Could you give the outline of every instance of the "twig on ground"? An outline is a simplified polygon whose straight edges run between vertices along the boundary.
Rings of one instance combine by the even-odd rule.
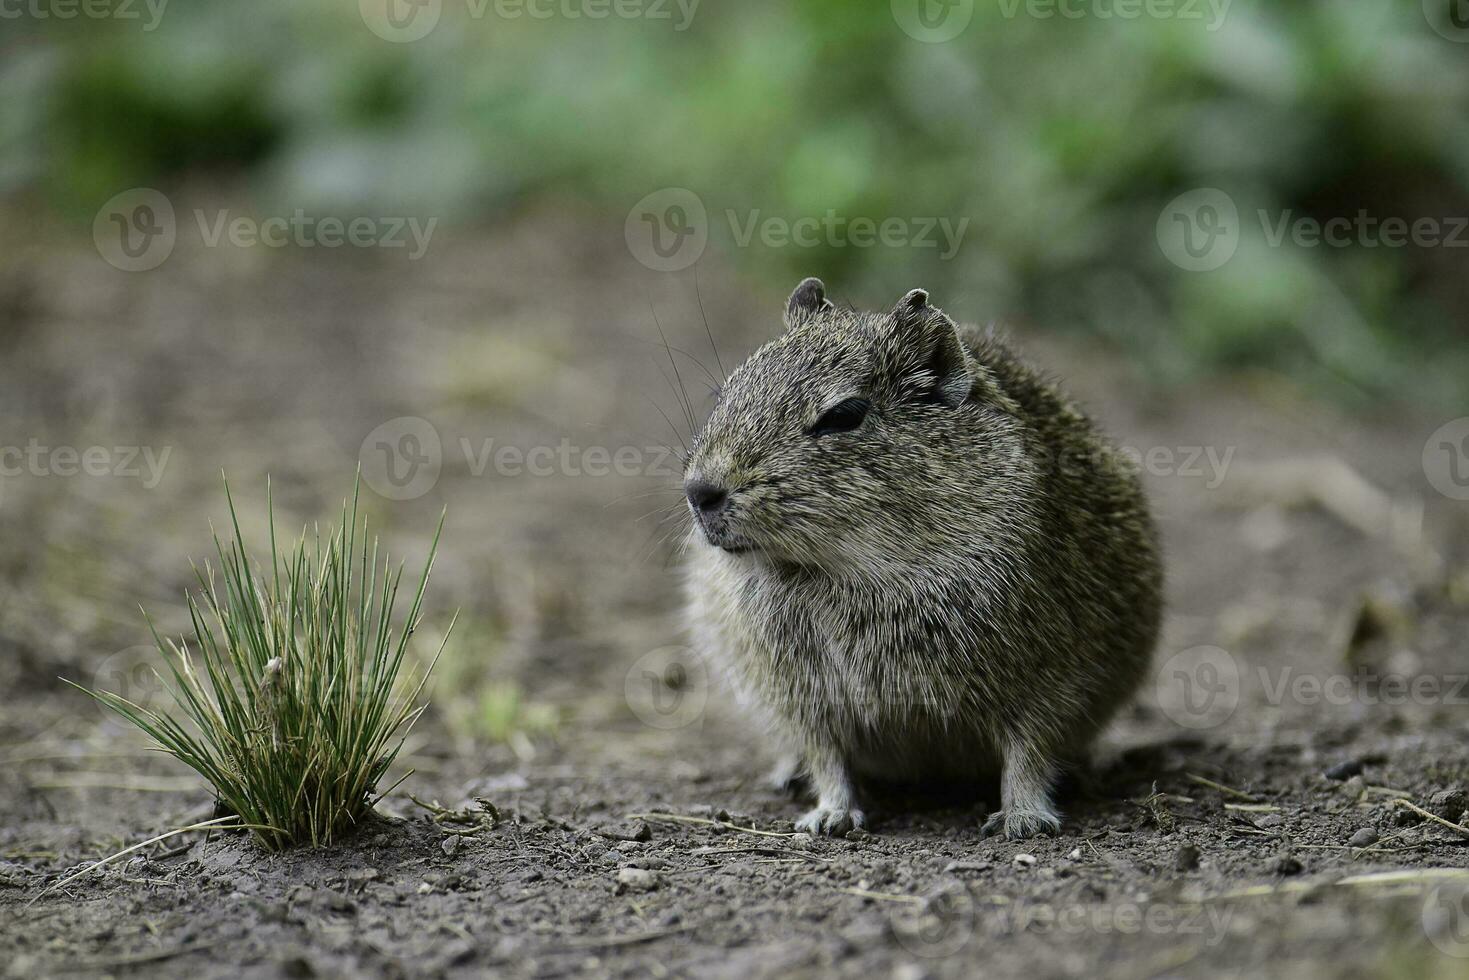
[[[786,839],[799,836],[797,832],[778,832],[761,830],[750,827],[743,827],[731,822],[706,818],[658,812],[626,814],[626,819],[640,819],[708,826],[768,837]]]
[[[1242,800],[1248,803],[1259,804],[1259,799],[1247,793],[1198,775],[1191,773],[1185,773],[1186,777],[1191,781],[1218,791],[1234,798]]]
[[[1413,803],[1409,800],[1400,798],[1393,801],[1398,805],[1406,808],[1424,818],[1454,831],[1462,837],[1469,838],[1469,829],[1439,816]]]

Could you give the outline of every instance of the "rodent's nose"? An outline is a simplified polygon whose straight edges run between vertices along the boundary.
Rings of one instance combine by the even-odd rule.
[[[723,488],[702,480],[692,480],[684,486],[690,503],[696,511],[705,516],[711,516],[724,509],[728,501],[728,494]]]

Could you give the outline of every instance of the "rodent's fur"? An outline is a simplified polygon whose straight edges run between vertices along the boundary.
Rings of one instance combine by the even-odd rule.
[[[694,507],[686,595],[693,639],[773,734],[784,757],[776,778],[808,775],[819,800],[797,826],[812,832],[843,833],[865,821],[855,788],[861,779],[977,781],[1000,773],[1002,809],[984,827],[1016,838],[1060,829],[1051,790],[1060,768],[1083,759],[1090,743],[1146,673],[1161,617],[1162,573],[1156,534],[1137,475],[1058,389],[985,331],[957,325],[914,289],[886,314],[834,308],[817,279],[799,285],[788,303],[786,333],[759,349],[729,377],[689,456],[685,486],[714,486],[727,496],[716,513]],[[811,426],[832,404],[861,397],[870,407],[857,429],[814,436]]]

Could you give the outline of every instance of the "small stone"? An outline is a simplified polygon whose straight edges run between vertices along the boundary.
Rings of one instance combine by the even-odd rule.
[[[1280,826],[1284,823],[1284,818],[1279,814],[1271,813],[1263,816],[1256,822],[1256,826],[1262,829],[1268,829]]]
[[[654,855],[649,855],[645,856],[638,856],[632,859],[629,863],[629,867],[641,868],[647,870],[663,870],[669,868],[670,862],[666,857]]]
[[[460,845],[461,838],[457,835],[451,835],[445,837],[440,844],[440,849],[444,855],[451,858],[456,855]]]
[[[1351,759],[1336,764],[1325,770],[1324,774],[1326,778],[1338,781],[1344,781],[1361,773],[1363,768],[1363,763],[1357,759]]]
[[[1193,871],[1199,867],[1201,856],[1200,848],[1192,844],[1184,844],[1176,851],[1174,865],[1176,871],[1183,872]]]
[[[1022,853],[1015,855],[1012,861],[1012,867],[1016,870],[1028,870],[1034,867],[1037,863],[1037,858],[1033,855],[1026,853]]]
[[[1082,852],[1080,847],[1075,848],[1067,854],[1067,858],[1074,861],[1081,860],[1082,856]]]
[[[654,890],[661,884],[660,876],[652,870],[628,867],[621,869],[616,876],[618,893],[629,891],[638,892],[646,892]]]
[[[992,866],[990,862],[984,861],[959,861],[955,860],[948,863],[943,869],[944,873],[954,873],[960,871],[982,871],[990,869]]]
[[[417,893],[420,895],[426,895],[431,894],[434,890],[434,886],[428,882],[425,881],[420,884],[417,889]]]
[[[1469,808],[1469,796],[1463,789],[1453,788],[1435,793],[1431,798],[1428,809],[1436,815],[1453,823],[1459,822],[1465,810]]]
[[[1274,873],[1284,876],[1292,876],[1300,874],[1304,869],[1303,864],[1293,856],[1287,855],[1281,855],[1272,862],[1271,869]]]
[[[1351,847],[1362,848],[1373,846],[1380,840],[1378,833],[1373,829],[1364,827],[1356,831],[1351,837],[1348,842]]]

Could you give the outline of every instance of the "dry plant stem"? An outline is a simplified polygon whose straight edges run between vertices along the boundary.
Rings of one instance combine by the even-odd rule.
[[[182,834],[203,830],[222,829],[245,829],[245,825],[235,823],[227,824],[226,821],[234,821],[238,818],[231,816],[225,816],[169,831],[114,853],[46,887],[27,903],[28,907],[50,892],[139,850],[154,844]]]
[[[1424,818],[1456,832],[1462,837],[1469,838],[1469,829],[1445,819],[1405,799],[1395,799],[1395,803],[1410,810]]]

